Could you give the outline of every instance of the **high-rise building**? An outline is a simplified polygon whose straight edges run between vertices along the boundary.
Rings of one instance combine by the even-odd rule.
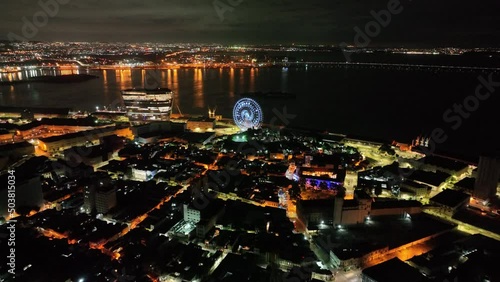
[[[84,203],[83,208],[86,213],[90,214],[96,212],[102,214],[107,213],[111,208],[115,207],[117,203],[116,190],[113,186],[105,186],[97,187],[94,184],[84,185]]]
[[[122,95],[129,119],[133,123],[137,123],[155,121],[169,121],[172,110],[173,98],[173,93],[170,89],[164,88],[158,88],[156,89],[128,89],[122,91]]]
[[[111,209],[116,206],[117,202],[116,189],[112,186],[108,186],[110,187],[103,187],[97,190],[95,197],[95,205],[97,213],[105,214],[106,213]]]
[[[200,210],[192,208],[186,204],[184,204],[183,207],[183,213],[184,221],[197,223],[199,222],[201,218],[201,214]]]
[[[83,191],[84,189],[84,201],[83,210],[87,213],[91,213],[95,211],[96,188],[94,184],[88,183],[90,184],[85,185]]]
[[[495,196],[500,176],[500,158],[497,156],[481,156],[479,162],[477,176],[476,178],[473,196],[483,200],[487,200]]]

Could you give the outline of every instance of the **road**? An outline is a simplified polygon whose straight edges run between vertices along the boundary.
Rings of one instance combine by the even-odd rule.
[[[369,158],[376,161],[375,163],[371,163],[370,162],[369,167],[384,166],[392,164],[397,159],[393,156],[392,156],[385,154],[380,153],[379,150],[380,146],[376,145],[364,144],[356,142],[346,142],[345,145],[353,147],[357,149],[365,158]]]

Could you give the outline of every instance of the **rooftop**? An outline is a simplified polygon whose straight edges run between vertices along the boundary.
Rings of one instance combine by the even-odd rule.
[[[34,147],[33,145],[26,141],[22,142],[20,142],[7,144],[3,145],[0,146],[0,152],[6,152],[17,149],[23,148]]]
[[[464,169],[468,167],[466,163],[446,158],[438,156],[426,156],[423,161],[426,164],[432,165],[454,171],[459,171]]]
[[[500,234],[500,216],[496,215],[492,213],[482,213],[468,209],[462,209],[457,212],[452,218],[468,224],[490,231],[497,234]]]
[[[113,131],[116,128],[113,126],[114,127],[109,127],[90,130],[72,133],[44,138],[42,138],[39,140],[45,143],[56,142],[67,139],[88,137],[91,136],[97,137],[97,135],[95,134]]]
[[[371,199],[372,197],[364,190],[359,189],[354,191],[355,198],[360,199]]]
[[[431,189],[431,187],[427,185],[410,180],[406,180],[402,183],[405,185],[406,185],[416,188],[424,188]]]
[[[460,182],[455,183],[455,187],[462,188],[469,190],[473,190],[474,188],[476,179],[474,178],[466,177],[459,181]]]
[[[344,226],[339,229],[324,230],[320,236],[313,237],[319,244],[318,246],[324,249],[334,250],[335,255],[340,259],[343,260],[359,257],[372,251],[386,247],[392,249],[421,239],[434,234],[438,234],[446,231],[453,230],[456,226],[431,217],[424,214],[416,214],[407,219],[400,216],[393,216],[373,217],[370,221],[360,225]]]
[[[430,199],[430,202],[433,202],[442,205],[454,208],[456,207],[468,199],[469,199],[470,195],[467,194],[462,192],[450,189],[446,189],[441,192],[435,196]]]
[[[435,172],[432,172],[420,170],[417,170],[412,172],[411,175],[407,178],[409,179],[426,183],[434,186],[438,186],[442,184],[450,175],[447,173],[439,171]]]
[[[6,129],[17,129],[23,131],[30,130],[38,127],[43,125],[64,126],[79,126],[92,127],[96,125],[96,119],[92,117],[87,117],[85,118],[44,118],[39,121],[37,120],[33,121],[29,123],[19,125],[15,124],[3,124],[2,128],[3,127]]]
[[[375,200],[372,204],[372,209],[383,209],[396,208],[417,207],[421,207],[422,205],[419,201],[413,200]]]
[[[377,265],[364,269],[362,273],[366,276],[370,277],[373,281],[390,282],[395,281],[415,282],[428,281],[428,279],[424,276],[416,269],[412,267],[408,264],[402,261],[398,258],[394,258],[392,259]]]

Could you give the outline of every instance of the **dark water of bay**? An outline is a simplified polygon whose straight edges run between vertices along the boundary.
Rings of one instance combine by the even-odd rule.
[[[461,104],[468,96],[474,95],[480,73],[461,72],[403,71],[387,69],[356,69],[316,67],[298,69],[290,68],[286,71],[280,68],[228,69],[181,69],[160,71],[161,86],[171,88],[174,92],[174,112],[194,114],[206,114],[209,107],[217,107],[217,114],[231,118],[233,105],[240,98],[239,93],[258,91],[283,91],[297,94],[297,99],[256,99],[263,108],[265,123],[285,112],[289,115],[290,125],[393,140],[408,141],[421,134],[428,135],[435,128],[442,128],[448,138],[438,149],[469,156],[477,156],[481,151],[498,149],[498,141],[495,136],[500,124],[498,109],[499,104],[498,91],[479,103],[477,109],[459,118],[463,122],[456,130],[451,127],[456,122],[447,122],[442,118],[445,111],[457,104]],[[88,72],[100,78],[80,83],[62,84],[34,83],[0,87],[0,106],[69,107],[75,109],[94,110],[96,106],[102,107],[111,104],[120,99],[120,90],[133,87],[142,87],[146,71],[138,69],[126,70],[93,70]],[[32,73],[19,74],[17,79],[27,76],[46,74],[39,70]],[[500,81],[500,76],[494,75],[494,81]],[[7,80],[4,73],[1,80]]]

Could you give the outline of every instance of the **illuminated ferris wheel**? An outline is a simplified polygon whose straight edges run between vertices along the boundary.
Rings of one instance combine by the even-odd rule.
[[[236,125],[243,131],[250,129],[260,128],[263,120],[263,115],[262,110],[260,106],[257,102],[252,99],[248,98],[243,98],[238,100],[234,107],[233,112],[233,117]]]

